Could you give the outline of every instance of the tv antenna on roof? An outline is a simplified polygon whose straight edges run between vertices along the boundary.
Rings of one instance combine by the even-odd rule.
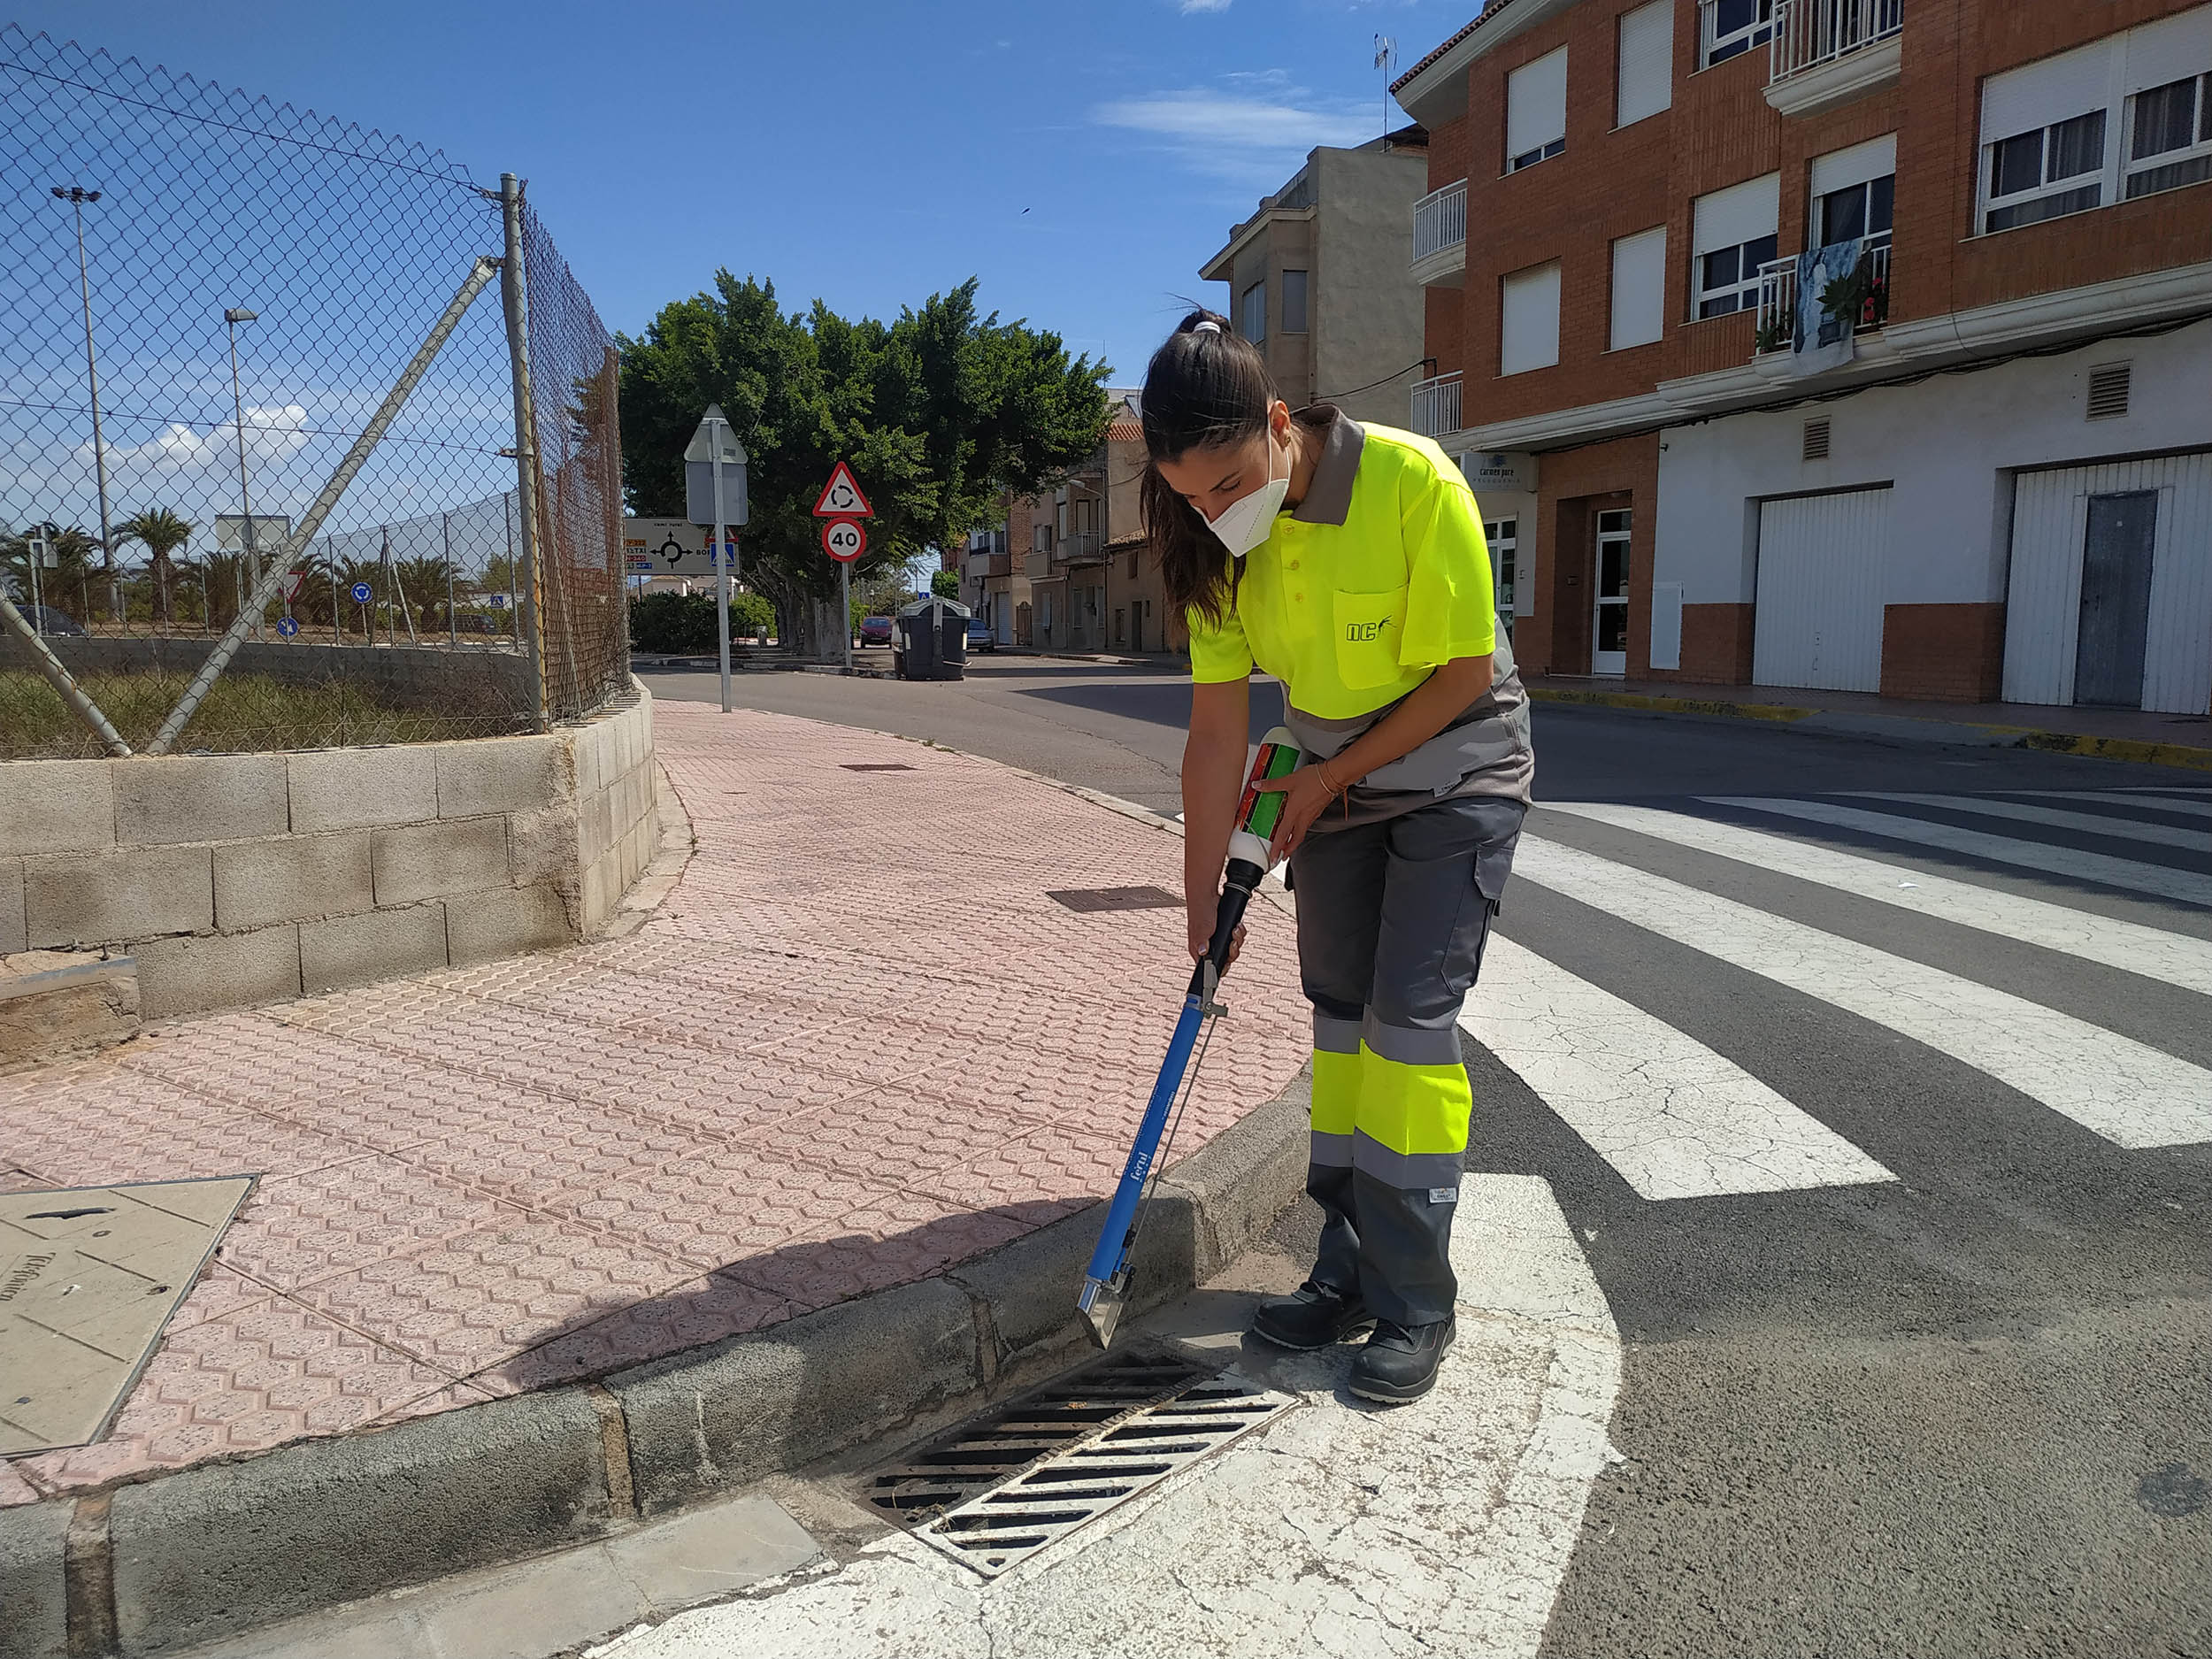
[[[1382,133],[1386,141],[1389,130],[1389,92],[1391,74],[1397,61],[1397,43],[1394,38],[1377,33],[1374,36],[1373,66],[1382,73]]]

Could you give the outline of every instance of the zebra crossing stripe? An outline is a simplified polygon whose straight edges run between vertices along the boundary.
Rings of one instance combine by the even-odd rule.
[[[1640,1009],[1494,933],[1486,949],[1484,977],[1459,1024],[1525,1082],[1559,1118],[1647,1200],[1682,1199],[1895,1180],[1891,1171],[1730,1060]]]
[[[1855,798],[1911,804],[2174,848],[2199,853],[2212,852],[2212,833],[2150,822],[2075,812],[1985,797],[1902,793],[1854,792]]]
[[[2063,791],[2014,791],[2013,793],[2044,798],[2078,801],[2150,809],[2177,815],[2212,818],[2212,803],[2182,800],[2152,794],[2110,791],[2067,792]]]
[[[2212,1072],[2131,1039],[1979,983],[1573,849],[1524,834],[1516,854],[1515,875],[1640,927],[1879,1025],[1976,1068],[2119,1146],[2136,1148],[2212,1141]]]
[[[1630,805],[1546,803],[1543,810],[1571,814],[1933,918],[2124,971],[2200,994],[2212,996],[2212,942],[1965,882],[1712,819]]]
[[[1942,823],[1866,810],[1830,802],[1760,797],[1701,796],[1707,803],[1802,819],[1888,839],[1920,844],[2062,877],[2212,908],[2212,876],[2084,850],[2035,842]]]

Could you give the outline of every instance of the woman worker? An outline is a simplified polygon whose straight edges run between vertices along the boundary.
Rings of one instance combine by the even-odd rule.
[[[1505,640],[1496,635],[1491,571],[1476,503],[1463,476],[1432,442],[1400,430],[1363,426],[1325,403],[1291,413],[1255,349],[1211,312],[1189,315],[1151,359],[1142,395],[1144,518],[1172,607],[1188,620],[1194,689],[1183,771],[1188,939],[1194,957],[1207,948],[1248,752],[1249,676],[1256,666],[1280,680],[1303,764],[1273,786],[1286,795],[1274,849],[1289,856],[1303,989],[1314,1010],[1310,1193],[1325,1214],[1317,1262],[1297,1294],[1262,1303],[1252,1330],[1283,1348],[1313,1350],[1373,1325],[1350,1374],[1353,1393],[1379,1402],[1409,1401],[1428,1391],[1455,1330],[1448,1242],[1472,1104],[1455,1020],[1478,970],[1528,803],[1533,770],[1526,700]]]

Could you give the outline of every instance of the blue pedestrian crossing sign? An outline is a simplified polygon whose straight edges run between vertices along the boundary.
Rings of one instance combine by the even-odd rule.
[[[279,620],[276,626],[280,634],[287,639],[295,635],[299,632],[299,624],[296,618],[288,615]]]
[[[370,584],[365,581],[356,581],[350,588],[350,595],[356,603],[365,603],[370,600],[372,592]]]

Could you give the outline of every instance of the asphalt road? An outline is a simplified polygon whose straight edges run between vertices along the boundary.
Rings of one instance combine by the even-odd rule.
[[[1540,801],[1499,931],[1542,978],[1532,1043],[1600,1008],[1602,1039],[1546,1055],[1467,1041],[1478,1104],[1470,1167],[1549,1180],[1624,1339],[1625,1373],[1611,1435],[1624,1460],[1598,1481],[1544,1644],[1548,1655],[2212,1655],[2212,778],[2035,753],[1807,733],[1783,727],[1549,705],[1537,710]],[[926,738],[1173,811],[1187,687],[1164,672],[1007,657],[944,686],[772,673],[739,679],[742,703]],[[1699,1099],[1732,1090],[1772,1119],[1681,1129],[1664,1088],[1688,1077]],[[657,696],[712,699],[713,675],[646,673]],[[1754,833],[1735,855],[1682,841],[1683,824]],[[1641,806],[1670,816],[1625,825],[1565,810],[1577,803]],[[1574,1066],[1610,1062],[1620,1094],[1577,1093]],[[1479,1012],[1508,994],[1504,983],[1476,990]],[[1824,851],[1859,860],[1823,877]]]

